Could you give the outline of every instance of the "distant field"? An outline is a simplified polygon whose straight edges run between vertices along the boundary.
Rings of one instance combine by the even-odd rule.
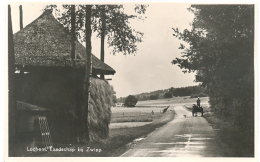
[[[138,107],[145,106],[166,106],[170,105],[174,106],[187,104],[196,104],[196,102],[197,98],[190,98],[190,96],[187,96],[183,97],[175,97],[168,99],[151,100],[143,101],[138,101],[136,106]],[[201,104],[208,104],[209,97],[201,97],[200,100],[201,100]]]
[[[138,115],[139,112],[143,113],[141,114],[145,113],[145,114],[153,112],[151,111],[158,112],[159,112],[163,110],[166,106],[155,107],[149,106],[151,107],[128,107],[130,108],[126,107],[112,107],[111,112],[112,110],[112,115],[119,113],[131,113],[128,115]]]
[[[123,107],[114,107],[110,110],[112,111],[111,123],[115,123],[132,122],[150,122],[159,117],[163,114],[161,113],[165,107],[165,106],[162,107],[135,107],[131,108]]]

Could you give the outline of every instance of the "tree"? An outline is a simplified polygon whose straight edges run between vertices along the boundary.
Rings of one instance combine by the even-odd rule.
[[[97,32],[97,37],[103,37],[107,36],[107,42],[109,47],[113,47],[112,54],[121,53],[125,55],[130,54],[135,54],[137,50],[137,43],[142,42],[143,33],[138,31],[134,30],[130,25],[129,19],[142,19],[142,16],[132,15],[128,15],[124,13],[124,5],[92,5],[92,18],[91,23],[93,32]],[[71,5],[63,5],[63,11],[62,13],[57,9],[57,5],[47,5],[44,10],[49,9],[54,9],[57,15],[62,14],[59,18],[58,16],[58,21],[63,24],[65,28],[67,28],[70,32],[71,26]],[[83,5],[76,5],[76,34],[83,43],[85,40],[84,32],[85,34],[84,21],[85,23],[84,17],[85,11]],[[136,5],[134,9],[137,14],[144,14],[148,5]],[[103,57],[101,51],[101,59]],[[102,21],[104,22],[102,28]]]
[[[84,140],[89,141],[89,136],[88,117],[89,106],[90,92],[90,78],[92,74],[92,57],[91,48],[92,50],[91,41],[91,33],[92,35],[91,26],[91,5],[86,5],[85,9],[86,11],[85,21],[86,43],[86,53],[87,57],[86,64],[86,69],[84,81],[83,90],[83,98],[84,96],[83,105],[82,118],[83,128]]]
[[[195,17],[190,31],[186,29],[181,33],[178,28],[174,28],[174,36],[184,41],[188,44],[188,48],[181,44],[179,49],[183,49],[182,58],[177,58],[171,62],[177,65],[186,72],[196,71],[196,81],[201,82],[203,86],[207,87],[209,92],[210,102],[212,110],[219,116],[224,117],[241,128],[241,129],[249,134],[248,139],[252,141],[254,132],[254,5],[193,5],[189,10],[195,14]],[[251,146],[253,146],[253,142],[251,141]]]
[[[172,98],[173,97],[173,93],[171,92],[167,92],[164,94],[164,98]]]
[[[100,58],[103,63],[104,61],[105,50],[104,48],[105,40],[106,24],[105,5],[102,5],[101,16],[101,27],[102,25],[101,30],[100,36],[101,38],[101,51]],[[104,76],[104,74],[101,74],[100,77],[101,79],[105,79]]]
[[[149,99],[151,100],[155,100],[159,99],[159,93],[157,93],[153,95],[150,95]]]
[[[176,88],[171,87],[169,91],[173,93],[175,89]]]
[[[124,106],[131,107],[135,107],[136,104],[138,100],[136,99],[137,98],[132,95],[129,95],[125,100],[124,104],[126,105]]]
[[[20,30],[24,29],[23,28],[23,14],[22,5],[19,6],[20,16]]]
[[[115,47],[113,51],[113,55],[117,52],[124,52],[125,55],[127,51],[129,53],[127,54],[135,53],[137,50],[135,43],[141,42],[141,38],[144,34],[140,32],[136,32],[136,34],[140,34],[139,35],[134,36],[132,32],[133,30],[127,25],[128,23],[128,19],[131,18],[135,18],[138,16],[134,15],[129,15],[131,16],[125,15],[123,11],[119,14],[115,12],[114,13],[115,9],[120,11],[123,6],[122,5],[118,5],[112,6],[112,10],[111,11],[111,6],[107,5],[100,5],[100,10],[99,19],[100,19],[99,23],[100,25],[96,27],[98,34],[101,38],[101,53],[100,58],[104,63],[104,57],[105,53],[104,46],[105,36],[108,35],[108,44]],[[135,9],[136,13],[140,14],[144,14],[146,10],[147,6],[145,5],[136,5],[134,9]],[[101,74],[99,78],[104,79],[104,74]],[[114,15],[116,19],[111,19]],[[118,23],[114,22],[117,21],[122,21]],[[123,33],[122,31],[121,29],[123,29]]]
[[[75,18],[76,20],[75,15],[75,5],[71,5],[71,58],[73,61],[74,67],[75,65],[75,60],[73,59],[77,59],[75,57],[75,44],[76,46],[75,42],[76,40],[75,25]]]

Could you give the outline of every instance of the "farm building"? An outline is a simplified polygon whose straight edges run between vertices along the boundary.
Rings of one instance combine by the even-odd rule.
[[[40,115],[46,110],[45,114],[47,117],[54,147],[56,143],[72,143],[75,139],[76,135],[74,130],[77,126],[76,118],[81,115],[77,110],[82,107],[83,93],[83,84],[85,73],[86,49],[80,42],[76,41],[75,59],[71,59],[71,39],[70,32],[65,29],[55,18],[52,14],[51,10],[46,10],[44,13],[31,23],[21,30],[14,34],[14,47],[15,55],[16,77],[15,83],[16,91],[16,100],[26,104],[34,105],[41,108],[33,113],[28,113],[33,106],[28,107],[26,112],[18,109],[18,112],[20,120],[28,120],[33,121],[32,116]],[[92,55],[92,71],[93,77],[91,78],[89,116],[88,120],[89,124],[90,138],[93,141],[108,137],[108,125],[110,121],[110,109],[112,101],[113,89],[106,80],[100,79],[96,76],[102,73],[105,75],[111,75],[115,74],[115,70],[108,65],[98,59],[96,56]],[[20,132],[27,131],[30,124],[26,126],[21,126]],[[36,124],[32,122],[20,121],[20,123],[27,123]],[[29,117],[24,118],[25,115]]]

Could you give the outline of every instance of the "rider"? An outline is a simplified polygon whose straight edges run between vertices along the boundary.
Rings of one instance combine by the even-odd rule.
[[[201,102],[198,96],[197,102],[197,106],[200,107],[200,102]]]

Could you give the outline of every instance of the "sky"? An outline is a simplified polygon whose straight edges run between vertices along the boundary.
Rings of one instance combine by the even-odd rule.
[[[121,53],[117,53],[116,55],[110,54],[111,48],[105,47],[105,62],[113,68],[114,68],[116,72],[114,76],[108,75],[105,79],[112,79],[109,83],[113,86],[117,97],[125,97],[129,95],[137,94],[145,92],[149,92],[162,89],[167,89],[171,87],[181,87],[197,85],[199,84],[193,81],[195,78],[194,73],[188,74],[184,74],[180,68],[176,65],[172,65],[171,61],[177,57],[181,57],[181,52],[178,48],[182,42],[173,36],[173,32],[172,28],[179,28],[181,32],[185,29],[191,29],[190,25],[193,19],[193,14],[186,9],[190,6],[189,4],[173,3],[150,3],[144,16],[148,17],[144,21],[140,20],[131,20],[130,24],[133,29],[140,31],[144,33],[143,41],[137,45],[138,50],[135,55],[124,55]],[[42,14],[42,9],[47,4],[39,3],[23,3],[23,23],[24,27],[30,23]],[[19,29],[19,7],[20,3],[11,4],[12,13],[13,31],[15,34]],[[95,33],[92,34],[92,53],[100,59],[100,38],[96,38]],[[131,14],[134,10],[134,3],[125,3],[125,12]]]

